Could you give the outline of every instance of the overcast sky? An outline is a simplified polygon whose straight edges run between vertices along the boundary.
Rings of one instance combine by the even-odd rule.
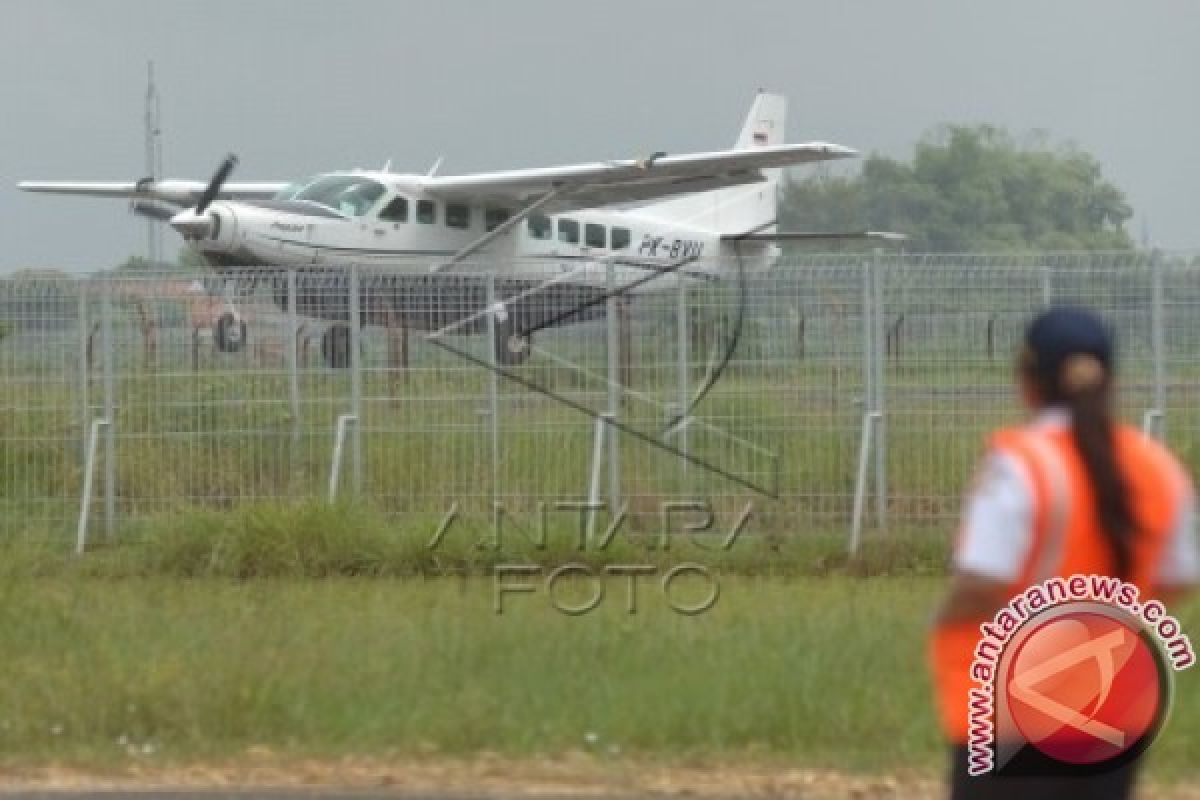
[[[20,179],[133,180],[144,174],[142,119],[147,59],[155,60],[163,114],[165,171],[169,177],[206,179],[225,152],[242,157],[236,180],[282,180],[324,170],[393,164],[394,170],[422,172],[444,154],[443,174],[729,147],[756,88],[766,87],[790,97],[789,141],[822,139],[905,158],[921,133],[939,122],[994,123],[1018,132],[1042,128],[1095,154],[1138,212],[1130,233],[1140,239],[1144,218],[1155,246],[1200,248],[1200,2],[1177,0],[836,1],[780,0],[460,0],[456,2],[393,0],[188,0],[4,0],[0,16],[0,271],[36,266],[81,271],[108,267],[145,248],[145,222],[128,214],[125,202],[23,195],[12,186]],[[169,229],[163,238],[172,255],[182,241]]]

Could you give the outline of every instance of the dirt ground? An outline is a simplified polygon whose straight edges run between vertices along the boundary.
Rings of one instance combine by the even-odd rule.
[[[933,800],[944,796],[944,787],[928,774],[899,774],[877,777],[822,770],[724,764],[669,766],[625,760],[604,760],[582,753],[547,759],[516,760],[486,754],[470,759],[372,760],[282,760],[263,750],[236,764],[167,767],[137,765],[107,774],[57,767],[0,770],[0,786],[6,791],[25,789],[144,789],[164,787],[188,789],[250,787],[367,789],[405,794],[443,794],[514,797],[565,796],[645,797],[653,795],[679,797],[769,797],[837,800]],[[1139,796],[1143,800],[1200,800],[1200,786],[1152,786],[1143,786]]]

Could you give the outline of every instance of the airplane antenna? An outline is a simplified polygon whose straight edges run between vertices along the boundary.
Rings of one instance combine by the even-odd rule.
[[[440,168],[444,160],[444,156],[439,156],[431,167],[427,174],[427,177],[433,178]]]
[[[162,176],[162,159],[160,101],[154,79],[154,62],[150,60],[147,64],[147,85],[145,99],[144,125],[145,167],[146,177],[151,183]],[[147,260],[151,267],[158,267],[162,258],[162,227],[153,219],[147,219]]]

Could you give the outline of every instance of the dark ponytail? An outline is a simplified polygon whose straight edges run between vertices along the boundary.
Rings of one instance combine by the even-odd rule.
[[[1109,371],[1095,356],[1077,353],[1066,358],[1055,376],[1035,375],[1044,398],[1050,403],[1065,405],[1071,411],[1073,440],[1087,473],[1093,491],[1098,522],[1111,547],[1116,567],[1116,576],[1126,581],[1131,578],[1133,541],[1137,528],[1127,484],[1116,460],[1114,428],[1111,405],[1111,376]]]

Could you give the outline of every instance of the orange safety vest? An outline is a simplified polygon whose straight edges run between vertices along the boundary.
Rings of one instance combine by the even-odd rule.
[[[1069,428],[1037,428],[1031,426],[1001,430],[991,438],[991,448],[1017,458],[1031,480],[1034,493],[1033,540],[1018,579],[1007,588],[1011,598],[1032,585],[1056,577],[1093,574],[1114,575],[1115,559],[1097,519],[1092,488]],[[1132,545],[1130,582],[1137,586],[1142,596],[1149,596],[1156,583],[1158,567],[1181,505],[1190,495],[1190,480],[1176,459],[1162,446],[1133,427],[1121,425],[1115,430],[1115,456],[1132,499],[1133,512],[1139,526]],[[965,743],[968,731],[968,693],[973,684],[969,671],[985,619],[936,625],[930,640],[929,654],[942,728],[952,743]]]

